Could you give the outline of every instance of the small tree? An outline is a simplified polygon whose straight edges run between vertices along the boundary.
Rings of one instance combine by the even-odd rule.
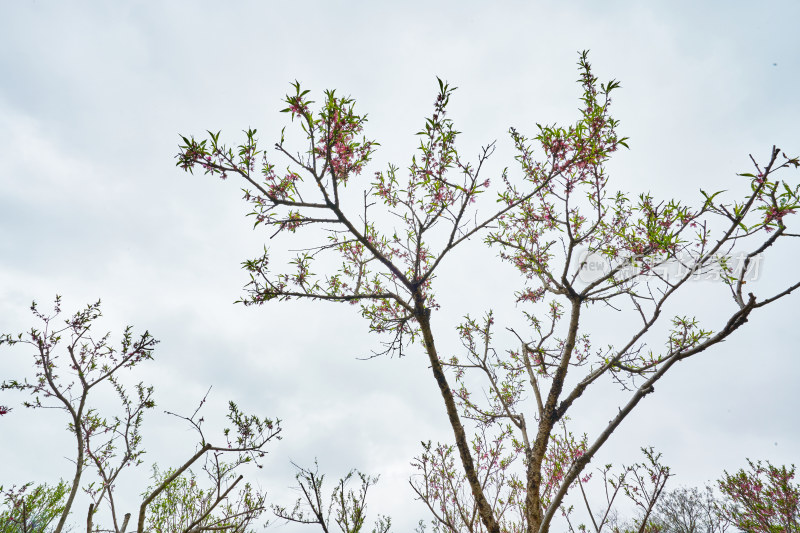
[[[800,532],[800,484],[794,483],[795,465],[776,467],[767,461],[765,465],[760,461],[754,463],[748,459],[749,470],[742,469],[732,475],[726,472],[718,484],[727,501],[722,507],[723,512],[736,527],[744,531],[756,533],[791,533]]]
[[[722,509],[720,500],[716,497],[712,488],[707,485],[704,489],[681,487],[664,493],[660,498],[652,515],[649,526],[658,533],[724,533],[729,529],[731,522]],[[641,517],[633,521],[634,526],[627,528],[632,531],[638,530],[642,523]]]
[[[38,516],[36,531],[57,516],[56,533],[64,531],[78,491],[81,486],[91,499],[86,522],[86,532],[92,532],[94,516],[105,501],[111,515],[111,532],[122,533],[126,531],[131,514],[120,515],[118,503],[114,497],[120,474],[127,468],[141,463],[142,447],[140,431],[144,413],[155,406],[152,387],[138,383],[132,398],[120,375],[151,358],[156,341],[147,331],[135,338],[130,327],[126,328],[118,349],[111,346],[109,333],[96,338],[90,328],[101,315],[99,301],[74,314],[61,327],[56,320],[62,310],[57,296],[54,312],[48,315],[41,312],[35,302],[30,309],[42,324],[40,329],[33,328],[27,334],[0,334],[0,345],[27,345],[33,348],[36,373],[34,380],[10,380],[0,383],[0,390],[16,390],[30,393],[33,398],[23,404],[30,408],[53,408],[65,411],[69,419],[68,429],[75,438],[75,471],[70,483],[49,491],[40,487],[27,497],[19,491],[6,493],[14,508],[1,516],[5,527],[24,513]],[[264,447],[271,440],[280,438],[280,422],[242,414],[234,403],[230,402],[228,417],[233,429],[224,429],[224,444],[212,444],[205,438],[198,413],[205,399],[191,417],[182,417],[198,432],[199,438],[195,453],[181,465],[162,474],[155,470],[154,483],[143,495],[136,527],[137,533],[144,533],[146,520],[150,532],[167,523],[176,524],[172,531],[194,532],[207,531],[242,531],[265,510],[263,494],[247,485],[237,493],[231,493],[243,478],[233,474],[242,464],[257,463],[265,454]],[[118,397],[122,414],[110,416],[93,406],[91,392],[107,384]],[[201,458],[205,460],[203,468],[212,482],[209,489],[186,493],[179,491],[185,473],[195,482],[190,470]],[[93,470],[97,479],[82,484],[86,469]]]
[[[333,522],[342,533],[358,533],[365,529],[366,517],[366,499],[369,488],[378,482],[378,478],[353,470],[338,481],[331,493],[330,497],[325,497],[323,489],[324,475],[320,474],[316,461],[313,470],[296,466],[297,471],[296,478],[298,485],[297,489],[302,493],[291,510],[279,505],[272,505],[272,512],[278,517],[288,522],[319,525],[324,533],[332,532],[331,515],[333,515]],[[391,526],[391,518],[379,514],[371,533],[387,533]],[[355,491],[348,486],[357,477],[360,483],[359,489]]]
[[[0,533],[43,533],[50,530],[50,524],[62,514],[68,490],[67,484],[62,481],[52,487],[44,484],[33,487],[31,483],[26,484],[18,488],[12,487],[4,491],[0,485],[0,494],[6,509],[0,512]]]
[[[672,475],[669,468],[661,463],[661,454],[656,452],[651,448],[642,448],[646,461],[623,468],[621,472],[613,477],[609,475],[612,465],[606,465],[600,472],[603,478],[606,500],[603,511],[594,513],[584,488],[585,480],[579,480],[580,492],[591,522],[591,528],[597,533],[608,531],[612,533],[662,533],[657,515],[656,506],[662,496],[665,486]],[[615,500],[621,493],[636,506],[639,516],[632,527],[626,527],[619,523]],[[571,533],[578,529],[585,532],[585,525],[574,528],[569,516],[571,507],[564,511]]]
[[[295,257],[286,272],[275,272],[268,252],[243,264],[251,276],[243,303],[258,306],[274,300],[305,299],[358,304],[372,331],[388,335],[385,352],[402,353],[408,343],[420,339],[453,431],[454,448],[425,448],[423,476],[444,476],[439,491],[417,493],[432,510],[446,500],[480,518],[461,521],[469,531],[548,531],[569,490],[577,487],[586,467],[615,430],[673,366],[729,338],[754,312],[796,291],[800,282],[792,281],[776,293],[759,297],[744,290],[752,267],[777,241],[798,235],[789,231],[788,222],[800,204],[800,187],[777,178],[777,173],[800,163],[774,146],[762,163],[753,159],[754,171],[741,174],[743,190],[735,201],[722,201],[721,192],[706,193],[695,207],[642,195],[635,200],[610,188],[604,165],[614,152],[627,145],[610,113],[611,97],[619,82],[598,83],[584,52],[578,60],[582,93],[579,118],[571,127],[537,125],[538,153],[528,138],[512,127],[510,134],[520,167],[515,177],[505,170],[499,177],[498,206],[485,213],[477,208],[492,182],[483,175],[484,164],[494,151],[494,143],[485,146],[473,165],[456,150],[457,132],[446,110],[454,89],[441,80],[433,111],[418,134],[421,143],[404,176],[395,165],[376,173],[368,183],[358,179],[378,145],[362,135],[367,116],[356,113],[353,99],[328,91],[318,108],[297,81],[283,111],[302,127],[300,152],[289,147],[282,132],[274,151],[289,164],[285,172],[278,169],[276,157],[259,148],[255,130],[247,130],[243,143],[229,149],[215,132],[203,140],[183,136],[177,164],[186,171],[197,169],[222,178],[235,175],[245,182],[244,196],[257,226],[263,225],[295,242],[300,232],[316,225],[328,234],[310,233],[313,244]],[[464,346],[463,355],[441,355],[437,349],[435,277],[458,246],[479,234],[521,273],[522,284],[516,296],[528,325],[526,332],[513,330],[513,343],[497,350],[495,317],[489,309],[483,318],[466,317],[458,332]],[[713,330],[685,313],[667,318],[668,332],[658,337],[667,305],[699,275],[711,274],[727,287],[734,303]],[[627,393],[605,427],[595,434],[576,439],[562,429],[568,413],[598,383],[611,378]],[[599,310],[624,308],[636,318],[619,326],[619,343],[598,348],[581,326],[584,317]],[[485,381],[484,394],[478,395],[464,378],[475,372]],[[325,256],[341,265],[320,275],[315,268]],[[520,515],[512,521],[506,510],[512,499]]]
[[[800,531],[800,485],[793,483],[795,467],[775,467],[767,461],[765,466],[761,461],[754,463],[748,459],[749,470],[742,469],[732,475],[727,472],[716,484],[723,494],[719,498],[711,486],[707,486],[703,489],[682,487],[665,493],[659,500],[649,523],[641,517],[626,526],[614,523],[613,532],[647,531],[646,526],[659,533],[725,533],[731,526],[748,533],[790,533]]]

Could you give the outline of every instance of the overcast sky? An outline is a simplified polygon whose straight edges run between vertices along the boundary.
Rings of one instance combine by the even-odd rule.
[[[27,308],[34,299],[46,307],[60,293],[67,313],[101,297],[105,316],[101,328],[118,334],[129,323],[161,340],[154,359],[134,376],[155,385],[159,408],[144,422],[148,461],[171,467],[193,452],[192,432],[161,410],[189,413],[211,385],[207,419],[219,419],[229,398],[246,410],[284,419],[284,440],[271,446],[264,470],[254,474],[273,502],[288,505],[294,500],[291,461],[308,466],[317,457],[322,470],[335,479],[354,467],[382,477],[369,503],[370,514],[390,514],[400,532],[429,517],[408,486],[409,461],[421,451],[420,440],[451,440],[438,390],[418,346],[406,358],[359,360],[381,346],[354,307],[309,303],[276,303],[254,309],[235,304],[247,279],[239,263],[258,255],[270,234],[253,230],[238,184],[185,173],[174,166],[180,135],[219,129],[231,143],[240,139],[240,130],[255,127],[264,146],[273,144],[285,123],[281,100],[296,79],[318,97],[328,87],[353,96],[369,118],[366,134],[382,144],[365,176],[392,163],[407,167],[437,90],[436,75],[459,87],[451,105],[463,155],[474,155],[486,142],[499,141],[486,176],[495,178],[506,165],[515,171],[508,126],[533,136],[536,123],[573,123],[578,105],[577,52],[588,48],[596,76],[621,80],[613,110],[632,149],[616,154],[609,167],[613,188],[699,204],[698,188],[744,190],[736,173],[751,171],[748,153],[763,161],[774,144],[796,156],[800,150],[798,90],[800,83],[800,5],[796,2],[521,2],[68,2],[21,0],[0,6],[0,332],[17,332],[34,325]],[[795,295],[754,316],[731,340],[675,368],[629,418],[593,464],[639,460],[639,446],[655,445],[676,474],[672,485],[698,485],[744,466],[746,457],[784,464],[800,461],[798,333]],[[512,294],[522,283],[489,252],[475,246],[454,257],[442,275],[437,322],[442,351],[457,349],[454,326],[466,312],[479,315],[490,306],[518,318]],[[53,480],[71,475],[71,447],[62,413],[17,409],[0,420],[0,484]],[[797,280],[797,246],[780,248],[763,262],[762,277],[753,287],[759,297]],[[713,330],[734,305],[724,291],[699,282],[680,311],[701,316]],[[608,419],[626,396],[611,388],[577,415],[578,433]],[[0,351],[0,379],[21,377],[32,371],[24,349]],[[140,475],[120,483],[131,496],[144,491]],[[597,319],[608,337],[619,324],[609,317]],[[4,392],[0,404],[17,407],[22,397]]]

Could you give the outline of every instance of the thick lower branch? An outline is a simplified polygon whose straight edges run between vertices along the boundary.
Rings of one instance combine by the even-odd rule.
[[[547,531],[543,528],[545,523],[544,511],[541,500],[542,472],[542,466],[552,430],[558,419],[556,406],[563,389],[570,361],[576,342],[579,323],[581,302],[577,297],[573,296],[571,308],[569,328],[568,333],[561,356],[561,360],[553,378],[544,408],[533,447],[526,450],[527,465],[526,488],[526,511],[528,519],[528,533],[536,531]]]
[[[546,533],[555,512],[561,504],[570,486],[580,474],[600,448],[623,421],[643,398],[654,391],[654,385],[677,362],[697,354],[718,343],[723,341],[748,320],[749,314],[757,306],[754,295],[750,294],[750,298],[745,307],[734,313],[719,332],[700,345],[675,354],[664,361],[664,365],[639,387],[628,402],[608,424],[605,430],[599,435],[595,441],[572,466],[564,477],[558,492],[554,497],[538,529],[539,533]]]
[[[459,416],[454,398],[448,383],[436,350],[430,324],[429,313],[423,308],[421,298],[417,297],[417,304],[416,317],[419,322],[425,346],[434,376],[436,380],[445,403],[448,418],[454,433],[456,444],[462,464],[482,521],[489,533],[500,533],[499,525],[494,517],[492,509],[483,492],[469,447],[464,428]]]

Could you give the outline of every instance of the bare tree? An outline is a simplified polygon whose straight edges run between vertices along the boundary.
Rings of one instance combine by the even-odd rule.
[[[706,486],[704,489],[681,487],[665,493],[658,503],[657,510],[657,519],[663,533],[724,533],[731,525],[729,518],[722,513],[719,502],[710,486]]]
[[[291,510],[279,505],[272,505],[273,514],[288,522],[319,525],[324,533],[332,532],[331,515],[333,515],[333,522],[342,533],[358,533],[364,530],[366,521],[366,499],[369,488],[378,481],[378,477],[369,476],[354,470],[338,481],[329,498],[324,495],[323,489],[324,475],[319,474],[318,467],[315,461],[314,470],[295,466],[298,471],[296,478],[301,496],[297,500]],[[387,533],[392,525],[389,517],[379,515],[372,529],[372,533]],[[360,483],[358,490],[349,489],[349,484],[357,478]]]

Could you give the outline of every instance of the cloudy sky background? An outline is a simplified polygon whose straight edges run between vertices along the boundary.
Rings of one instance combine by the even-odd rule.
[[[254,475],[275,503],[290,504],[294,499],[291,461],[308,466],[317,457],[322,470],[335,479],[354,467],[382,477],[370,501],[370,514],[391,514],[399,531],[406,531],[427,514],[406,483],[421,440],[451,440],[440,398],[418,346],[406,358],[358,360],[380,346],[354,307],[291,302],[250,309],[234,303],[247,279],[239,263],[258,254],[270,234],[252,230],[238,184],[184,173],[174,166],[179,136],[218,129],[233,144],[247,127],[258,128],[263,147],[273,144],[285,122],[280,100],[296,79],[318,96],[328,87],[353,96],[369,118],[366,134],[382,144],[365,177],[391,163],[407,166],[436,93],[436,75],[459,87],[450,106],[464,155],[477,154],[480,146],[497,139],[499,145],[485,176],[496,177],[505,165],[515,171],[507,127],[533,135],[536,123],[572,123],[578,106],[576,59],[585,48],[600,80],[621,79],[613,111],[631,145],[608,165],[614,188],[699,203],[698,189],[744,191],[747,185],[734,174],[751,170],[748,153],[763,161],[773,143],[795,156],[800,150],[797,92],[800,79],[800,38],[794,26],[800,7],[796,2],[650,2],[432,2],[261,2],[63,3],[30,0],[3,4],[0,30],[0,332],[17,332],[35,325],[27,309],[34,298],[45,307],[60,293],[67,313],[101,297],[105,317],[100,328],[118,333],[129,323],[160,338],[155,361],[139,369],[134,377],[155,385],[159,408],[144,422],[148,458],[166,468],[192,453],[195,439],[187,427],[161,410],[189,413],[212,385],[206,420],[220,420],[229,398],[246,410],[284,419],[284,440],[271,446],[265,469]],[[800,457],[796,295],[760,312],[728,342],[674,369],[612,438],[595,464],[639,460],[639,446],[655,445],[676,474],[672,485],[697,485],[744,466],[746,457],[788,465]],[[511,295],[521,281],[477,245],[453,256],[440,277],[439,343],[443,353],[458,349],[453,327],[467,312],[478,315],[491,306],[509,320],[520,320]],[[0,421],[0,484],[70,477],[71,445],[62,412],[15,410]],[[698,282],[675,310],[700,316],[713,330],[734,304],[721,288]],[[756,292],[761,297],[797,280],[797,248],[783,247],[765,260]],[[577,432],[596,430],[626,397],[610,386],[575,415]],[[24,348],[0,352],[0,379],[21,377],[31,372]],[[625,327],[614,316],[589,320],[604,340]],[[131,498],[144,490],[144,468],[120,484]],[[22,397],[4,392],[0,404],[17,406]]]

